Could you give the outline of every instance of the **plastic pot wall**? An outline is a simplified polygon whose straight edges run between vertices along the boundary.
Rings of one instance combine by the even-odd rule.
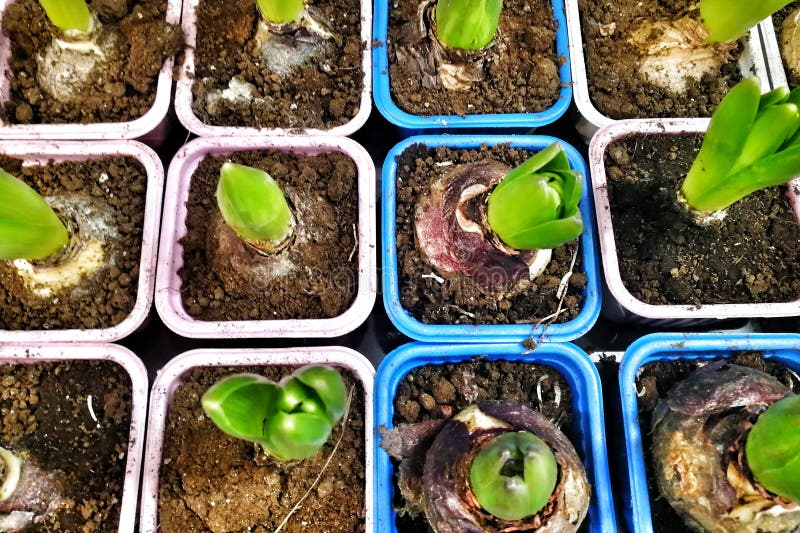
[[[133,309],[123,321],[112,327],[100,329],[79,329],[17,330],[0,330],[4,342],[109,342],[119,340],[133,333],[143,325],[150,311],[153,300],[159,227],[164,186],[164,172],[160,159],[154,151],[137,141],[108,141],[88,142],[66,141],[0,141],[0,153],[24,160],[26,164],[46,164],[50,161],[81,161],[126,156],[136,158],[143,166],[147,174],[147,185],[141,253],[136,300]]]
[[[156,286],[156,307],[165,325],[180,335],[195,338],[279,338],[336,337],[352,331],[366,320],[374,304],[377,290],[375,249],[376,245],[375,210],[375,169],[370,156],[365,149],[350,139],[339,137],[320,136],[316,137],[252,138],[199,138],[185,145],[174,157],[169,169]],[[358,288],[354,301],[344,313],[333,318],[323,319],[247,320],[235,321],[201,321],[190,317],[183,307],[179,271],[183,264],[183,247],[179,241],[186,235],[186,208],[192,175],[204,157],[254,150],[278,150],[307,156],[341,151],[356,164],[358,188]]]
[[[111,344],[80,344],[54,343],[38,345],[34,343],[14,344],[14,343],[0,345],[0,364],[22,365],[49,362],[78,361],[110,361],[122,366],[131,379],[131,402],[132,406],[130,432],[128,440],[126,467],[120,511],[119,533],[133,533],[136,511],[144,443],[148,388],[147,371],[139,358],[126,348]]]
[[[393,427],[394,397],[400,381],[411,371],[421,366],[472,361],[476,357],[486,360],[508,360],[550,366],[565,377],[573,394],[574,423],[571,429],[576,438],[573,443],[584,464],[592,493],[587,522],[591,533],[617,533],[606,450],[603,403],[599,373],[587,355],[572,344],[560,344],[548,343],[540,345],[533,351],[527,351],[521,344],[443,344],[431,345],[417,342],[402,346],[386,356],[376,372],[375,427]],[[397,533],[394,508],[393,467],[389,455],[379,446],[380,436],[375,436],[375,485],[376,531],[387,533]]]
[[[772,88],[784,86],[788,86],[788,78],[781,54],[777,38],[777,33],[772,20],[771,16],[760,23],[759,28],[764,49],[766,64],[768,70]]]
[[[0,121],[0,139],[24,139],[33,140],[48,139],[71,140],[106,140],[137,139],[154,146],[160,145],[165,139],[169,129],[167,114],[171,103],[172,76],[174,59],[170,57],[164,63],[160,71],[156,85],[156,97],[151,107],[143,116],[127,122],[111,123],[97,123],[81,124],[77,123],[61,124],[13,124]],[[4,74],[0,79],[0,103],[9,100],[11,73],[8,66],[11,52],[11,46],[7,36],[0,31],[0,62]],[[166,23],[178,25],[181,17],[181,0],[167,0]],[[2,24],[2,14],[8,4],[12,4],[14,0],[0,0],[0,24]]]
[[[139,531],[143,533],[156,533],[159,529],[158,512],[159,480],[168,410],[174,393],[186,372],[196,367],[221,367],[290,365],[299,367],[312,364],[322,364],[341,368],[350,372],[353,377],[360,382],[364,390],[365,480],[365,532],[373,531],[374,516],[373,505],[373,438],[371,430],[373,426],[373,395],[374,369],[371,363],[359,353],[345,347],[316,347],[312,348],[214,350],[204,349],[186,352],[174,358],[159,371],[151,391],[147,433],[147,446],[145,459]]]
[[[372,40],[372,13],[370,0],[360,0],[361,22],[361,40],[364,44],[362,56],[363,85],[358,113],[346,123],[327,129],[303,128],[261,128],[238,126],[223,126],[204,123],[194,112],[192,108],[193,98],[192,87],[195,76],[195,53],[197,34],[197,19],[196,10],[201,0],[183,0],[182,23],[185,40],[184,63],[177,81],[175,95],[175,110],[178,118],[184,127],[191,132],[202,137],[252,136],[321,135],[347,136],[353,134],[365,124],[370,114],[372,105],[372,57],[370,51]]]
[[[521,341],[529,337],[552,342],[570,341],[583,335],[594,325],[600,310],[600,280],[590,200],[587,169],[582,157],[572,146],[555,138],[544,136],[511,136],[489,135],[477,136],[455,135],[414,136],[401,142],[390,150],[383,165],[382,223],[383,291],[384,304],[389,318],[401,332],[414,339],[429,342],[498,342]],[[579,207],[584,225],[584,230],[580,237],[580,251],[583,268],[587,278],[582,308],[577,317],[567,322],[551,324],[545,328],[528,324],[488,324],[476,325],[426,324],[413,317],[401,304],[398,267],[396,225],[397,199],[396,183],[397,165],[396,158],[412,145],[420,143],[432,148],[444,146],[453,149],[478,149],[483,143],[491,146],[506,144],[513,148],[540,151],[556,141],[560,142],[568,157],[571,167],[585,178]]]
[[[412,114],[402,110],[392,98],[389,75],[388,36],[389,11],[392,3],[386,0],[379,0],[374,2],[374,38],[381,45],[373,47],[373,65],[374,95],[376,107],[387,120],[400,128],[402,133],[407,136],[429,130],[476,128],[508,129],[519,128],[525,130],[553,123],[565,113],[572,99],[572,82],[569,63],[570,59],[564,5],[564,0],[551,0],[557,28],[556,35],[556,54],[566,60],[559,68],[561,87],[558,99],[549,109],[535,113],[479,114],[455,115],[438,115],[424,116]]]
[[[626,503],[623,513],[628,530],[634,533],[654,533],[641,435],[651,429],[640,427],[638,416],[638,400],[635,383],[638,373],[643,365],[659,361],[665,361],[728,358],[738,351],[757,351],[766,358],[785,365],[796,372],[800,372],[800,336],[787,334],[693,334],[657,333],[640,338],[629,347],[623,356],[619,374],[619,381],[627,456],[628,476],[625,480],[623,499]]]

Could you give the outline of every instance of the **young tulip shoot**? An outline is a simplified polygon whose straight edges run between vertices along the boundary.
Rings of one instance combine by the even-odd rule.
[[[436,35],[440,42],[447,47],[466,50],[480,50],[489,44],[496,33],[503,4],[502,0],[438,0],[435,11]]]
[[[256,0],[260,11],[263,17],[269,22],[281,24],[299,21],[305,7],[304,0]]]
[[[554,143],[508,173],[492,192],[488,198],[487,216],[490,229],[507,245],[518,250],[551,249],[571,241],[578,237],[584,229],[578,205],[581,194],[581,176],[571,169],[566,155],[559,143]]]
[[[682,186],[681,193],[689,206],[698,211],[715,211],[723,209],[752,192],[768,187],[785,183],[800,175],[800,113],[797,108],[800,103],[800,90],[789,91],[784,87],[761,95],[758,81],[754,78],[748,78],[739,83],[727,94],[713,114],[701,148]]]
[[[87,33],[91,30],[92,24],[92,15],[85,0],[39,0],[40,4],[45,11],[52,24],[63,31],[76,31]]]
[[[259,169],[228,162],[222,165],[216,193],[217,203],[223,218],[230,228],[242,238],[257,248],[267,251],[273,250],[292,233],[292,215],[285,197],[279,186],[270,175]]]
[[[346,391],[341,375],[330,367],[317,365],[303,367],[278,384],[261,376],[249,374],[231,376],[215,384],[203,395],[201,402],[204,413],[224,432],[237,438],[258,443],[270,455],[281,461],[305,459],[317,453],[328,439],[333,427],[343,415],[346,402]]]
[[[556,486],[558,474],[558,464],[552,451],[543,440],[530,432],[521,431],[503,433],[487,442],[476,455],[470,469],[470,481],[473,492],[482,508],[494,516],[503,520],[520,520],[536,514],[544,508],[551,496]]]
[[[0,168],[0,259],[5,260],[25,259],[30,260],[44,259],[56,253],[69,243],[69,234],[65,226],[41,195],[18,179]]]
[[[788,500],[800,503],[800,395],[792,395],[774,403],[760,416],[748,435],[745,450],[748,464],[756,480],[768,490]]]
[[[763,19],[792,2],[791,0],[700,0],[700,14],[702,22],[710,32],[709,42],[726,42],[736,39],[756,25]]]

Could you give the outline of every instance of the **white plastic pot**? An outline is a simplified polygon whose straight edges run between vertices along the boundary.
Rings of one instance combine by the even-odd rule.
[[[167,134],[167,114],[171,101],[172,75],[174,59],[170,57],[164,63],[157,79],[155,99],[151,107],[142,117],[126,122],[113,123],[111,122],[82,124],[78,123],[56,124],[13,124],[0,122],[0,139],[19,139],[106,140],[139,139],[154,146],[161,145]],[[9,100],[11,72],[8,67],[11,51],[11,47],[7,36],[0,31],[0,64],[4,73],[0,80],[0,103]],[[166,23],[178,25],[180,18],[181,0],[167,0]],[[6,5],[13,3],[13,0],[0,0],[0,26]]]
[[[784,86],[788,86],[788,79],[782,58],[772,17],[770,16],[761,22],[759,27],[763,44],[766,61],[766,65],[768,70],[772,88]]]
[[[311,364],[324,364],[344,369],[360,382],[364,392],[365,482],[365,532],[372,532],[374,520],[374,478],[373,465],[374,461],[373,430],[373,384],[375,371],[370,362],[359,353],[345,347],[317,347],[299,349],[213,350],[209,349],[188,351],[171,360],[158,374],[152,387],[147,434],[147,445],[145,458],[139,531],[143,533],[156,533],[159,529],[158,511],[159,479],[168,409],[175,391],[186,372],[195,367],[225,367],[289,365],[298,367]],[[352,513],[360,512],[353,508]],[[330,466],[335,468],[335,462]]]
[[[156,307],[164,323],[175,332],[186,337],[201,338],[336,337],[352,331],[366,320],[373,307],[377,293],[376,268],[375,169],[371,158],[364,148],[348,138],[321,136],[315,137],[251,138],[199,138],[187,144],[176,154],[169,168],[156,286]],[[181,295],[181,280],[178,273],[183,264],[183,248],[179,241],[186,233],[186,208],[192,175],[205,156],[229,154],[234,152],[270,149],[308,155],[336,152],[343,152],[355,163],[358,176],[358,290],[352,305],[342,314],[332,318],[322,319],[252,320],[232,321],[200,321],[189,316],[184,308]]]
[[[158,239],[164,178],[164,171],[160,159],[153,150],[136,141],[101,141],[92,143],[72,141],[1,141],[0,153],[24,160],[24,164],[46,165],[49,161],[80,161],[130,156],[137,159],[143,166],[147,174],[147,188],[136,301],[132,310],[119,324],[108,328],[93,329],[0,330],[0,336],[3,342],[112,342],[126,337],[142,326],[150,311],[153,299]]]
[[[604,155],[609,144],[633,135],[673,135],[703,133],[707,130],[708,119],[649,119],[622,121],[603,127],[593,138],[589,148],[589,158],[604,275],[611,298],[606,298],[604,305],[616,306],[615,318],[623,321],[654,324],[660,326],[691,326],[723,319],[739,318],[800,316],[800,299],[791,302],[779,303],[676,305],[651,305],[636,299],[623,284],[620,272],[607,189],[607,178],[604,162]],[[800,225],[800,179],[795,179],[788,188],[787,195]]]
[[[111,344],[69,344],[63,343],[41,344],[32,343],[16,344],[0,344],[0,364],[24,365],[48,362],[80,361],[110,361],[122,366],[131,379],[131,400],[132,406],[130,432],[128,440],[126,467],[120,511],[119,533],[133,533],[141,468],[142,454],[144,449],[145,427],[148,386],[147,372],[141,360],[126,348]]]
[[[182,26],[186,44],[184,63],[177,81],[174,106],[179,120],[187,130],[201,137],[214,136],[225,137],[229,136],[280,135],[327,135],[348,136],[365,124],[371,112],[372,64],[371,46],[372,42],[372,4],[370,0],[361,0],[361,40],[363,44],[362,57],[363,84],[359,109],[355,116],[347,123],[324,130],[311,128],[261,128],[237,126],[223,126],[204,123],[194,112],[192,108],[193,97],[192,88],[195,76],[195,52],[197,33],[196,10],[201,0],[185,0],[183,3]]]

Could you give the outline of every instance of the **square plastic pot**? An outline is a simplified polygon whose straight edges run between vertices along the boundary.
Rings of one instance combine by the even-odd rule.
[[[35,140],[46,139],[69,140],[109,140],[136,139],[154,146],[160,145],[165,139],[168,133],[169,127],[167,114],[171,103],[172,75],[174,58],[169,57],[164,63],[157,78],[155,99],[151,107],[142,117],[126,122],[48,124],[16,124],[0,122],[0,139],[22,139]],[[8,64],[11,53],[11,46],[7,36],[0,31],[0,64],[4,74],[0,79],[0,103],[9,100],[11,74]],[[179,25],[181,11],[181,0],[167,0],[166,23]],[[0,0],[0,24],[2,24],[3,13],[7,5],[13,3],[13,0]]]
[[[767,67],[772,88],[788,86],[788,78],[782,58],[772,17],[770,16],[763,20],[759,25],[759,30],[761,35]]]
[[[575,127],[587,143],[598,129],[617,121],[600,112],[594,105],[590,97],[586,62],[584,53],[583,42],[578,4],[579,0],[566,0],[566,19],[568,27],[569,47],[571,58],[572,77],[574,81],[575,101],[579,116]],[[739,62],[739,69],[744,77],[755,75],[759,80],[764,92],[771,88],[766,62],[762,49],[762,43],[758,27],[753,27],[749,33],[749,38]]]
[[[574,423],[571,429],[577,437],[573,444],[583,461],[592,492],[587,521],[591,533],[617,533],[606,449],[603,403],[599,373],[587,355],[572,344],[541,343],[534,351],[529,351],[519,344],[428,344],[415,342],[398,348],[386,356],[377,370],[375,388],[375,427],[393,427],[394,399],[399,383],[411,371],[422,366],[449,363],[468,362],[479,356],[482,360],[507,360],[549,366],[564,376],[573,394]],[[397,533],[396,514],[392,506],[395,500],[392,462],[389,456],[380,446],[380,436],[375,436],[375,488],[376,532]]]
[[[183,0],[182,23],[185,40],[184,63],[180,71],[180,76],[177,80],[174,105],[178,119],[187,130],[201,137],[257,136],[318,135],[347,136],[353,134],[365,124],[371,112],[372,101],[371,97],[372,85],[372,60],[370,49],[372,42],[372,21],[371,0],[360,0],[361,24],[361,41],[363,45],[362,58],[363,84],[359,109],[355,116],[344,124],[327,129],[303,128],[261,128],[238,126],[223,126],[204,123],[194,112],[192,108],[193,99],[192,88],[195,76],[195,53],[197,34],[197,19],[196,10],[201,0]]]
[[[564,9],[564,0],[551,0],[556,26],[556,54],[565,60],[558,70],[560,79],[560,91],[556,102],[548,109],[535,113],[511,113],[469,114],[462,116],[456,114],[423,116],[409,113],[401,109],[392,98],[389,74],[388,39],[388,25],[391,2],[384,0],[379,0],[374,3],[374,34],[376,41],[383,44],[373,47],[373,65],[374,95],[376,107],[387,120],[400,128],[406,136],[433,130],[475,128],[509,129],[516,128],[527,130],[553,123],[565,113],[572,99],[572,82],[570,70],[570,53],[567,36],[567,25]]]
[[[80,361],[109,361],[120,365],[131,378],[131,420],[127,451],[126,467],[120,511],[119,533],[133,533],[136,511],[144,443],[148,388],[147,371],[139,358],[126,348],[112,344],[102,344],[96,343],[82,344],[53,343],[40,345],[27,343],[21,344],[10,343],[0,345],[0,364],[22,365],[49,362]]]
[[[370,156],[365,149],[350,139],[341,137],[321,136],[317,137],[251,138],[199,138],[185,145],[174,157],[169,167],[156,287],[156,308],[165,325],[180,335],[193,338],[227,338],[334,337],[343,335],[355,329],[366,320],[373,307],[377,292],[375,206],[375,169]],[[341,315],[325,319],[308,319],[209,321],[195,320],[184,310],[181,294],[181,280],[178,273],[183,264],[183,247],[179,241],[186,235],[187,202],[193,173],[205,157],[254,150],[273,150],[311,156],[325,153],[340,152],[348,156],[356,166],[358,191],[358,289],[352,305]]]
[[[112,342],[123,338],[138,330],[144,323],[150,311],[153,299],[161,206],[164,183],[164,170],[158,155],[150,148],[136,141],[105,141],[93,142],[61,141],[0,141],[0,153],[24,160],[24,164],[45,165],[49,162],[80,161],[129,156],[137,159],[143,166],[147,174],[147,185],[141,252],[136,300],[133,309],[119,324],[108,328],[88,329],[0,330],[3,342]]]
[[[620,321],[648,324],[664,327],[678,327],[698,325],[724,319],[793,316],[800,315],[800,299],[790,302],[778,303],[726,304],[702,304],[658,305],[648,304],[634,297],[624,285],[621,277],[607,187],[607,178],[604,162],[604,155],[609,144],[633,135],[663,135],[700,134],[706,131],[709,119],[648,119],[621,121],[602,128],[593,138],[589,148],[589,158],[604,276],[611,297],[604,302],[604,315],[610,306],[610,318]],[[788,188],[787,196],[800,225],[800,179],[795,179]]]
[[[143,533],[156,533],[159,529],[158,511],[159,481],[168,411],[175,390],[182,382],[183,377],[189,370],[200,367],[274,366],[303,366],[313,364],[329,365],[349,371],[354,378],[359,381],[364,390],[365,482],[365,532],[373,531],[374,516],[373,501],[373,463],[374,459],[372,427],[373,423],[373,397],[374,367],[363,355],[348,348],[340,347],[314,347],[310,348],[265,349],[239,349],[223,350],[203,349],[186,352],[173,359],[160,370],[154,382],[151,393],[147,432],[147,444],[144,467],[139,531]]]
[[[570,341],[584,335],[594,324],[600,312],[600,283],[595,234],[593,229],[587,169],[582,157],[574,147],[556,138],[536,135],[528,136],[474,135],[432,135],[412,137],[404,140],[390,150],[383,165],[382,220],[383,301],[389,318],[400,331],[413,339],[429,342],[502,342],[521,341],[529,337],[552,342]],[[512,148],[540,151],[556,141],[560,142],[568,157],[571,167],[585,178],[579,206],[585,229],[580,237],[580,251],[583,268],[587,278],[582,309],[574,319],[564,323],[553,323],[546,327],[527,324],[483,324],[479,325],[425,324],[411,315],[401,304],[398,268],[396,227],[397,197],[396,183],[397,159],[410,146],[421,143],[430,148],[445,147],[452,149],[478,149],[483,143],[492,146],[506,143]]]
[[[628,474],[624,488],[623,500],[626,504],[623,513],[628,530],[634,533],[654,533],[642,444],[642,432],[649,432],[650,428],[641,428],[638,419],[638,400],[635,382],[641,367],[649,363],[664,361],[728,358],[738,351],[759,351],[766,359],[778,362],[800,373],[800,336],[787,334],[692,334],[656,333],[640,338],[627,349],[623,357],[619,372],[619,381],[627,456]]]

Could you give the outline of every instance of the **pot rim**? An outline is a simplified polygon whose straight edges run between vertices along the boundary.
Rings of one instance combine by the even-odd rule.
[[[613,230],[604,161],[605,150],[611,142],[636,134],[654,135],[663,134],[705,133],[710,119],[635,119],[615,122],[600,129],[593,138],[589,147],[589,155],[596,215],[604,275],[610,292],[620,305],[637,316],[652,319],[715,319],[792,316],[800,315],[800,297],[794,301],[782,303],[720,304],[705,304],[698,306],[691,304],[656,305],[643,302],[632,295],[624,285],[622,281]],[[787,195],[800,225],[800,178],[791,181],[792,186],[788,188]]]
[[[198,367],[238,366],[302,366],[310,364],[326,364],[346,369],[360,382],[364,390],[365,486],[365,531],[372,531],[374,518],[374,488],[373,413],[374,367],[363,355],[349,348],[337,346],[321,347],[249,349],[197,349],[185,352],[170,360],[158,373],[151,390],[140,514],[140,532],[153,533],[159,530],[158,513],[159,478],[169,404],[182,376],[190,369]]]
[[[349,138],[328,136],[316,137],[198,138],[181,148],[171,162],[168,174],[163,224],[157,273],[155,303],[157,311],[168,328],[184,337],[201,338],[335,337],[343,335],[355,329],[367,319],[374,304],[377,293],[375,208],[375,169],[371,158],[365,149]],[[341,152],[351,158],[357,168],[358,202],[358,289],[354,301],[346,311],[335,317],[324,319],[307,319],[203,321],[190,317],[184,308],[181,296],[181,280],[177,273],[183,264],[181,239],[186,233],[186,207],[192,174],[205,155],[269,149],[308,155],[322,153]]]
[[[766,65],[773,88],[784,86],[788,86],[787,73],[782,58],[779,45],[777,39],[777,35],[772,18],[772,16],[768,16],[759,25],[764,52],[766,60]]]

